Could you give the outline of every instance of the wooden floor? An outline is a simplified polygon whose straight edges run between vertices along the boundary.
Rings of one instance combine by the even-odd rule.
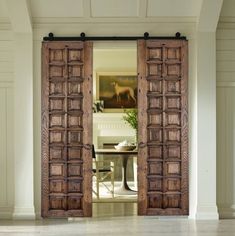
[[[94,216],[91,218],[80,218],[65,220],[48,220],[26,221],[0,221],[0,236],[76,236],[80,235],[85,236],[93,235],[112,236],[122,236],[126,235],[131,236],[190,236],[235,236],[235,220],[205,221],[195,221],[180,217],[175,218],[165,218],[136,216],[137,211],[137,207],[136,203],[93,203],[93,212]]]

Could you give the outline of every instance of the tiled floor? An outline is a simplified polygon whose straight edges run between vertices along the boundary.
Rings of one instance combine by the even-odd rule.
[[[93,203],[93,218],[80,218],[65,220],[49,220],[27,221],[0,221],[0,236],[76,236],[80,235],[85,236],[92,236],[96,235],[105,236],[122,236],[126,235],[131,236],[190,236],[190,235],[197,236],[235,236],[235,220],[205,221],[201,221],[187,220],[189,219],[179,217],[175,218],[166,218],[150,217],[136,216],[137,208],[136,203]]]
[[[122,236],[126,235],[131,236],[191,236],[235,236],[235,220],[205,221],[199,221],[189,220],[184,217],[169,217],[137,216],[137,196],[121,196],[116,195],[115,199],[111,199],[106,190],[101,187],[102,196],[104,197],[98,203],[96,198],[93,202],[93,218],[78,218],[51,220],[23,221],[0,221],[0,236],[80,236],[92,236],[96,235],[105,236]],[[126,200],[128,202],[122,202]]]
[[[104,236],[108,235],[115,236],[122,236],[126,235],[131,236],[181,236],[187,236],[191,235],[196,236],[231,236],[235,235],[235,220],[207,221],[196,221],[184,219],[158,219],[155,217],[147,217],[127,216],[125,217],[107,217],[87,219],[81,219],[69,222],[65,220],[49,220],[30,222],[16,222],[14,221],[0,222],[0,236],[67,236],[76,236],[80,235],[85,236],[90,236],[99,235]]]

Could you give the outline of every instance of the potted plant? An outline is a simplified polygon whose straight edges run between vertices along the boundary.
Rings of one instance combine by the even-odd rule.
[[[132,128],[135,130],[135,143],[137,147],[138,128],[138,113],[137,109],[130,109],[128,110],[124,110],[123,120]]]

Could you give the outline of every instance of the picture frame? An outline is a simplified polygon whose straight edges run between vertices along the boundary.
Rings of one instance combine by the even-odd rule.
[[[96,77],[96,99],[104,101],[104,112],[122,112],[126,109],[132,109],[137,107],[137,72],[97,72]]]

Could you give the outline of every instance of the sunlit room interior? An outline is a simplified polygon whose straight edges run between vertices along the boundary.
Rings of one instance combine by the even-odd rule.
[[[97,184],[95,175],[93,179],[93,203],[96,205],[108,206],[116,202],[120,206],[125,206],[125,203],[129,203],[132,208],[136,208],[137,196],[137,152],[132,150],[136,149],[136,134],[137,130],[130,125],[124,118],[127,112],[135,112],[134,123],[137,119],[137,98],[136,94],[137,88],[137,46],[135,42],[107,42],[95,42],[93,52],[93,93],[94,105],[101,105],[98,108],[94,107],[93,114],[93,141],[96,160],[101,169],[105,169],[106,166],[111,164],[113,169],[112,173],[105,178],[106,173],[101,173],[100,179],[104,178],[103,182]],[[120,100],[117,96],[114,84],[117,81],[120,91]],[[128,152],[121,155],[113,153],[110,154],[111,151],[117,152],[119,150],[124,151],[128,148]],[[127,163],[125,167],[122,166],[125,158]],[[133,97],[129,95],[130,90]],[[110,99],[114,104],[109,103]],[[126,175],[124,184],[124,175]],[[123,187],[128,184],[127,188]],[[101,93],[107,94],[106,96]]]

